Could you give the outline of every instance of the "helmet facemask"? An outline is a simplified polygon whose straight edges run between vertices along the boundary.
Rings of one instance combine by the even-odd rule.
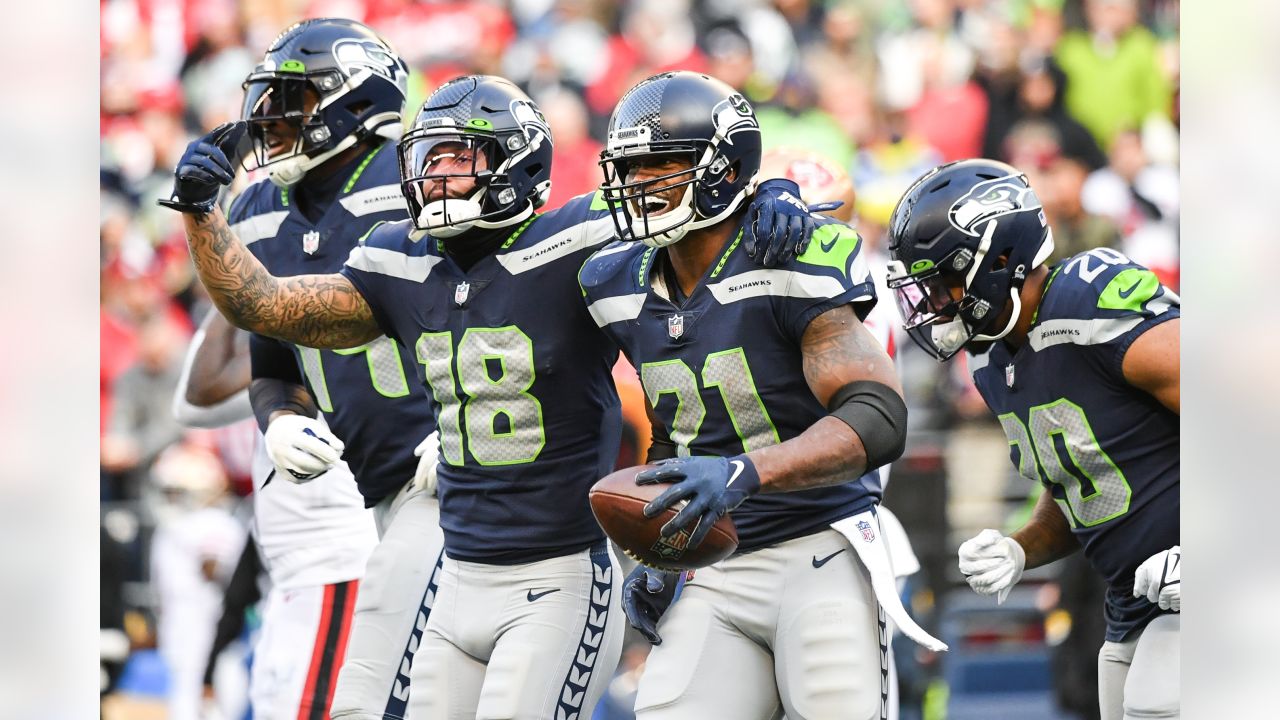
[[[549,187],[539,191],[537,200],[518,204],[520,194],[511,182],[512,167],[548,140],[542,134],[518,131],[495,132],[471,127],[460,129],[448,118],[430,118],[402,138],[399,147],[402,190],[408,202],[412,221],[419,235],[426,233],[443,238],[453,237],[474,228],[493,229],[524,222],[545,199]]]

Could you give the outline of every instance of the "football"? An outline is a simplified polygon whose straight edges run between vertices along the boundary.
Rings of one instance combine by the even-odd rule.
[[[589,499],[592,510],[598,522],[607,535],[633,559],[647,566],[666,571],[689,570],[707,566],[726,558],[736,550],[738,543],[737,531],[731,518],[727,515],[719,519],[699,546],[689,550],[687,543],[694,528],[690,527],[665,540],[660,535],[661,527],[676,515],[684,503],[679,503],[653,518],[643,516],[643,507],[667,489],[671,484],[663,483],[640,486],[635,484],[635,476],[654,465],[642,465],[619,470],[598,481],[591,489]]]

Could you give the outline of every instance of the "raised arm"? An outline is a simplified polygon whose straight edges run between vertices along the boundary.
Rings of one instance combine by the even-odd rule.
[[[891,359],[854,313],[852,306],[846,305],[823,312],[808,325],[802,338],[803,370],[812,393],[833,414],[823,417],[794,439],[749,453],[760,475],[762,492],[785,492],[845,482],[897,458],[904,451],[906,410],[901,389]]]
[[[340,274],[308,275],[279,278],[271,275],[231,231],[220,209],[216,208],[210,213],[183,215],[192,257],[199,277],[222,314],[238,327],[309,347],[338,349],[359,346],[382,334],[365,299],[346,277]]]
[[[191,144],[178,163],[172,196],[160,203],[183,213],[186,233],[196,271],[220,312],[235,326],[313,348],[346,348],[360,345],[382,334],[366,301],[347,278],[339,274],[309,275],[280,278],[271,275],[234,234],[215,202],[222,187],[232,181],[245,131],[244,122],[225,124]]]

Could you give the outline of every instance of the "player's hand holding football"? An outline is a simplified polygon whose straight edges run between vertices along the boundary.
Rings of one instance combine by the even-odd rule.
[[[324,473],[339,460],[345,445],[320,421],[300,415],[286,413],[278,416],[270,422],[264,436],[267,452],[279,472],[294,483],[305,483]]]
[[[247,132],[247,123],[241,121],[222,124],[206,135],[192,142],[180,158],[176,167],[174,188],[169,198],[158,200],[159,204],[186,213],[204,214],[212,211],[222,187],[231,183],[235,175],[236,167],[243,155],[243,141]]]
[[[674,599],[679,577],[679,573],[666,573],[639,565],[629,575],[624,583],[622,605],[630,625],[639,632],[654,645],[661,645],[662,639],[657,631],[658,622]]]
[[[1157,553],[1142,563],[1135,572],[1133,596],[1138,597],[1146,596],[1148,600],[1162,609],[1180,612],[1180,545],[1176,545],[1169,549]]]
[[[959,551],[959,567],[973,591],[985,595],[998,594],[998,603],[1003,603],[1010,589],[1020,580],[1025,564],[1025,553],[1021,545],[1014,540],[993,529],[984,529],[981,533],[961,544]]]
[[[799,187],[793,180],[777,178],[762,182],[757,189],[744,226],[742,240],[744,249],[750,257],[768,267],[774,267],[785,263],[793,256],[802,254],[808,245],[816,226],[813,213],[834,209],[843,204],[839,201],[808,206],[801,200]]]
[[[423,490],[431,495],[436,495],[437,477],[437,467],[439,459],[439,431],[437,430],[429,435],[415,448],[414,453],[419,459],[412,483],[415,491]]]
[[[646,517],[652,518],[682,500],[689,501],[661,530],[662,537],[670,537],[689,526],[694,529],[686,547],[691,549],[697,547],[710,531],[715,522],[760,490],[760,478],[751,460],[744,454],[730,458],[712,457],[671,458],[660,462],[658,467],[636,474],[636,484],[674,483],[675,484],[645,506],[644,513]]]

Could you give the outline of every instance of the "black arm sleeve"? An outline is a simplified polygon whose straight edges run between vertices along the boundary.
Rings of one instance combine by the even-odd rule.
[[[280,341],[253,333],[250,338],[251,373],[253,378],[249,387],[250,402],[260,429],[265,432],[272,414],[280,409],[308,417],[316,417],[319,411],[306,388],[293,352]]]
[[[660,460],[673,458],[677,457],[676,444],[670,438],[666,430],[659,423],[651,424],[651,443],[647,452],[645,462],[649,465]]]
[[[205,685],[211,685],[218,655],[242,632],[247,609],[262,598],[256,579],[263,569],[252,538],[247,538],[243,551],[224,594],[224,603],[223,612],[217,623],[215,638],[207,660],[203,681]]]

